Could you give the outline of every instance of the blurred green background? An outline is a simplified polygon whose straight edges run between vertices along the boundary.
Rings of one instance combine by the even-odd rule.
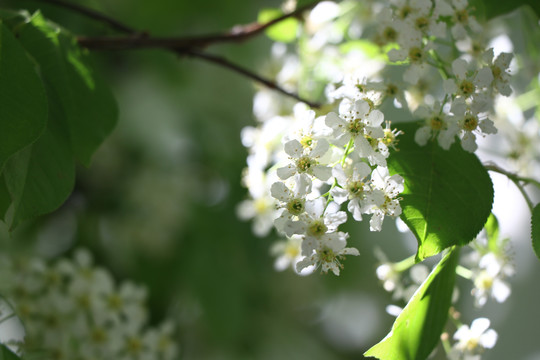
[[[370,233],[368,223],[348,224],[352,245],[359,248],[361,257],[347,259],[341,277],[315,274],[301,278],[290,271],[279,273],[274,271],[269,249],[276,236],[260,239],[251,234],[250,224],[237,220],[234,207],[247,195],[239,183],[247,154],[240,141],[240,129],[253,124],[252,101],[255,85],[247,79],[214,65],[156,50],[95,53],[95,63],[111,85],[119,103],[120,117],[117,128],[96,154],[90,168],[79,168],[75,192],[59,210],[19,230],[7,245],[14,251],[29,251],[51,258],[70,254],[74,248],[82,246],[92,250],[98,264],[110,269],[118,280],[131,279],[148,287],[152,322],[157,324],[166,317],[173,318],[177,324],[182,359],[360,359],[363,352],[386,335],[394,319],[383,310],[392,300],[378,283],[375,274],[377,263],[373,249],[377,245],[393,260],[397,261],[415,252],[415,239],[400,234],[391,220],[387,220],[382,233]],[[78,3],[97,9],[138,29],[147,30],[153,35],[170,36],[218,32],[256,20],[259,9],[279,5],[276,1],[210,0],[202,2],[170,0],[87,0]],[[516,246],[516,258],[525,259],[524,271],[518,266],[518,275],[512,284],[514,295],[504,304],[490,304],[483,310],[465,311],[469,324],[474,317],[488,316],[501,338],[495,349],[487,354],[486,359],[540,359],[540,347],[537,340],[539,312],[535,301],[540,295],[540,287],[535,279],[540,268],[531,251]],[[37,9],[76,34],[99,35],[109,33],[105,27],[69,11],[35,1],[3,0],[3,6]],[[262,35],[245,43],[215,46],[214,51],[258,72],[269,56],[271,42]],[[527,243],[527,218],[516,224],[516,244]],[[464,296],[470,291],[469,284],[460,282]],[[471,308],[471,301],[463,300],[463,308]]]

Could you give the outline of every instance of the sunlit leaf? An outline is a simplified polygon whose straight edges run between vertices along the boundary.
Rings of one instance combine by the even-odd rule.
[[[417,238],[418,244],[417,261],[436,254],[451,246],[467,244],[481,231],[490,213],[493,200],[493,187],[489,175],[476,156],[463,150],[458,142],[453,145],[450,150],[445,150],[433,141],[422,147],[415,143],[414,135],[418,125],[414,123],[404,123],[396,126],[404,131],[404,135],[400,136],[399,151],[393,152],[387,161],[391,173],[400,174],[405,180],[405,187],[402,197],[401,206],[403,210],[401,217]]]
[[[297,19],[290,17],[271,26],[266,30],[266,35],[272,40],[285,43],[295,41],[299,24]],[[283,15],[283,12],[278,9],[268,8],[269,9],[264,9],[259,12],[258,22],[265,23],[275,19]]]
[[[94,152],[114,128],[117,118],[117,106],[110,90],[89,65],[90,61],[85,53],[77,44],[75,39],[53,24],[45,20],[39,12],[31,16],[31,21],[20,28],[18,33],[19,39],[28,52],[39,63],[44,82],[51,88],[48,92],[48,96],[57,96],[66,120],[71,149],[76,159],[88,166]]]
[[[395,321],[389,334],[379,343],[368,350],[364,355],[384,360],[419,360],[426,359],[436,346],[446,323],[451,302],[455,279],[455,271],[458,261],[459,250],[455,249],[443,258],[416,292]]]
[[[496,216],[492,213],[489,217],[484,227],[486,231],[488,242],[488,246],[490,250],[496,254],[499,250],[499,225]]]
[[[35,141],[42,133],[45,127],[47,119],[47,101],[44,88],[32,62],[23,48],[4,24],[0,20],[0,171],[10,156]]]

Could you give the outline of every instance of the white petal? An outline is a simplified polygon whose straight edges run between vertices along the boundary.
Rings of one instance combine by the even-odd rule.
[[[281,201],[286,202],[291,197],[291,193],[290,191],[284,183],[280,182],[276,182],[271,185],[271,196]]]
[[[494,49],[492,48],[488,48],[482,55],[482,57],[483,61],[489,64],[493,64],[492,63],[494,56]]]
[[[328,151],[329,147],[329,143],[324,139],[319,139],[310,154],[311,157],[318,158],[322,156]]]
[[[495,279],[493,284],[492,287],[492,294],[496,301],[500,303],[504,302],[509,296],[511,293],[510,286],[503,281],[499,279]]]
[[[488,329],[480,338],[480,344],[485,348],[492,348],[495,346],[498,336],[495,330],[491,329]]]
[[[325,199],[321,198],[317,198],[317,199],[311,201],[307,201],[305,205],[306,212],[314,219],[317,219],[321,217],[324,211],[324,208],[326,203]]]
[[[369,126],[373,126],[375,127],[379,126],[383,123],[384,119],[384,115],[381,111],[377,110],[373,110],[368,116],[366,119],[365,123]]]
[[[373,150],[369,142],[362,136],[357,136],[354,141],[355,149],[359,154],[359,155],[363,157],[367,157],[369,155],[373,152]]]
[[[430,138],[432,133],[430,127],[426,126],[425,126],[418,129],[415,134],[415,138],[414,138],[416,143],[421,146],[425,146]]]
[[[443,88],[446,94],[452,94],[456,93],[458,89],[453,79],[445,79],[443,83]]]
[[[303,270],[308,267],[315,264],[315,262],[310,258],[312,257],[305,257],[303,260],[299,261],[296,265],[296,271],[300,273]]]
[[[482,67],[478,72],[476,76],[474,81],[475,85],[479,86],[480,87],[487,87],[492,84],[493,78],[493,74],[490,68],[488,67]]]
[[[305,234],[307,227],[307,225],[302,221],[295,221],[289,220],[285,222],[283,226],[283,230],[286,234],[286,235],[290,237],[296,234],[301,235]]]
[[[288,165],[277,169],[276,172],[278,176],[281,180],[285,180],[289,178],[296,173],[296,167],[290,164]]]
[[[461,142],[462,148],[467,151],[472,153],[472,152],[476,151],[478,147],[476,143],[476,137],[473,133],[469,132],[465,132],[465,134],[462,139]]]
[[[329,127],[333,128],[333,129],[341,127],[344,127],[347,123],[336,114],[336,113],[331,112],[326,116],[325,120],[325,124]]]
[[[477,318],[472,322],[470,330],[471,334],[475,337],[478,337],[488,329],[490,325],[490,320],[486,318]]]
[[[460,23],[456,24],[452,27],[451,32],[453,36],[456,40],[460,40],[465,38],[467,34],[466,30],[465,29]]]
[[[372,217],[370,221],[370,231],[381,231],[381,228],[384,217],[384,215],[382,212],[378,211],[372,216]]]
[[[301,143],[297,140],[291,140],[286,143],[285,142],[284,148],[285,152],[290,156],[294,158],[300,158],[303,154],[304,149]]]
[[[419,79],[422,74],[423,67],[422,69],[422,67],[417,65],[418,64],[411,64],[405,71],[403,75],[403,80],[410,84],[415,85],[417,84]]]
[[[347,214],[343,211],[339,211],[333,214],[327,213],[325,216],[325,224],[330,228],[336,228],[347,221]]]
[[[366,126],[364,129],[365,134],[375,139],[379,139],[384,137],[384,131],[381,126],[374,127],[370,126]]]
[[[313,175],[317,178],[323,181],[327,181],[330,178],[332,174],[332,168],[322,165],[315,165],[312,169]]]
[[[358,200],[359,199],[352,199],[348,204],[347,208],[349,212],[353,215],[354,220],[358,221],[362,221],[362,213],[360,204]]]
[[[391,62],[404,61],[407,57],[408,54],[406,49],[391,49],[388,53],[388,57]]]
[[[484,119],[484,120],[480,122],[479,126],[483,133],[488,134],[493,134],[497,133],[497,129],[494,125],[493,121],[489,119]]]
[[[468,66],[468,62],[462,59],[457,59],[453,61],[452,66],[453,73],[460,79],[465,79]]]
[[[363,162],[357,162],[353,167],[353,179],[356,181],[361,180],[368,176],[371,172],[372,171],[370,166]]]
[[[431,26],[431,34],[436,37],[443,38],[447,37],[446,36],[446,32],[447,28],[446,23],[442,22],[440,22]]]
[[[508,68],[513,57],[513,54],[509,53],[501,52],[495,61],[494,64],[504,71]]]
[[[241,202],[240,202],[237,207],[236,209],[237,215],[240,219],[245,220],[247,220],[253,218],[256,214],[256,213],[253,200],[245,200]]]
[[[333,198],[336,203],[341,205],[343,203],[348,200],[348,191],[344,189],[337,187],[335,187],[330,191]]]
[[[359,100],[355,102],[355,111],[359,112],[358,113],[358,117],[362,118],[362,119],[366,117],[370,110],[370,106],[369,105],[366,101],[362,100]]]
[[[334,176],[338,182],[339,185],[342,186],[346,186],[347,182],[347,177],[341,165],[342,164],[338,164],[332,168],[332,176]]]
[[[360,254],[358,250],[359,249],[353,248],[344,248],[340,253],[340,255],[348,255],[359,256]]]
[[[456,340],[462,340],[469,337],[469,335],[470,331],[468,326],[466,325],[461,325],[455,333],[454,332],[453,338]]]
[[[410,275],[412,280],[417,284],[421,284],[429,275],[429,272],[428,267],[422,264],[418,264],[413,266],[410,270]]]
[[[434,14],[437,16],[441,15],[442,16],[450,16],[453,14],[453,10],[451,6],[444,0],[435,0],[435,5]]]

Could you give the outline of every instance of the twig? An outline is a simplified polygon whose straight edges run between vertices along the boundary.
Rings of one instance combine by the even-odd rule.
[[[532,214],[533,208],[534,210],[534,205],[532,201],[526,192],[522,183],[520,182],[531,183],[540,188],[540,183],[536,180],[531,178],[521,177],[516,174],[507,171],[493,164],[485,164],[484,166],[487,170],[496,172],[504,175],[513,182],[521,193],[525,200]]]
[[[97,11],[80,5],[65,1],[61,0],[36,0],[43,2],[48,3],[74,11],[88,17],[104,23],[112,28],[124,33],[133,34],[139,33],[134,29],[102,13]]]
[[[242,42],[261,33],[269,27],[275,24],[292,17],[297,17],[303,12],[315,6],[321,0],[319,0],[297,9],[265,23],[259,23],[257,22],[245,25],[235,26],[229,32],[221,33],[181,37],[157,37],[141,36],[136,37],[132,36],[102,37],[78,37],[79,44],[89,49],[98,50],[120,50],[150,48],[164,48],[176,50],[186,48],[201,48],[210,45],[220,43]],[[132,35],[142,35],[138,32],[133,32]],[[39,0],[42,1],[51,1],[49,0]]]
[[[61,0],[37,0],[39,1],[54,4],[74,11],[106,24],[117,30],[128,34],[127,36],[117,37],[78,37],[78,44],[92,50],[122,50],[156,48],[172,51],[180,55],[187,55],[208,61],[236,72],[296,100],[304,103],[314,108],[320,108],[320,104],[303,99],[298,95],[284,89],[274,82],[233,63],[222,57],[202,52],[201,48],[212,44],[232,42],[237,43],[259,34],[269,27],[288,18],[299,16],[303,12],[315,6],[320,0],[315,1],[263,24],[257,22],[234,27],[229,31],[223,33],[183,37],[151,37],[147,32],[140,32],[116,20],[97,11],[90,9]]]
[[[321,108],[320,104],[306,100],[294,93],[288,91],[279,86],[274,82],[260,76],[240,66],[229,61],[223,57],[209,54],[204,52],[193,50],[186,50],[182,52],[193,57],[199,58],[212,63],[222,66],[249,78],[281,93],[285,95],[293,98],[308,105],[313,108]]]

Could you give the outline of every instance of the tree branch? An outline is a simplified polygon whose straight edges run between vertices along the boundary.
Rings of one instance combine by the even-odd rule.
[[[240,66],[229,61],[223,57],[209,54],[201,51],[191,50],[186,50],[181,53],[184,54],[201,59],[213,63],[238,73],[279,92],[298,101],[302,102],[313,108],[321,108],[320,104],[306,100],[297,95],[282,88],[274,82],[260,76]]]
[[[244,25],[236,26],[227,32],[214,34],[180,37],[151,37],[147,32],[141,32],[97,11],[62,0],[36,0],[59,6],[79,13],[83,15],[106,24],[116,30],[128,34],[127,36],[107,37],[77,37],[79,45],[92,50],[133,50],[153,48],[168,50],[180,55],[187,55],[207,61],[226,68],[251,79],[296,100],[304,103],[314,108],[320,108],[320,104],[306,100],[294,93],[287,91],[274,82],[250,71],[222,57],[202,52],[201,49],[209,45],[221,43],[239,43],[259,34],[271,26],[291,17],[298,17],[303,12],[315,6],[320,0],[313,2],[265,23],[256,22]]]

